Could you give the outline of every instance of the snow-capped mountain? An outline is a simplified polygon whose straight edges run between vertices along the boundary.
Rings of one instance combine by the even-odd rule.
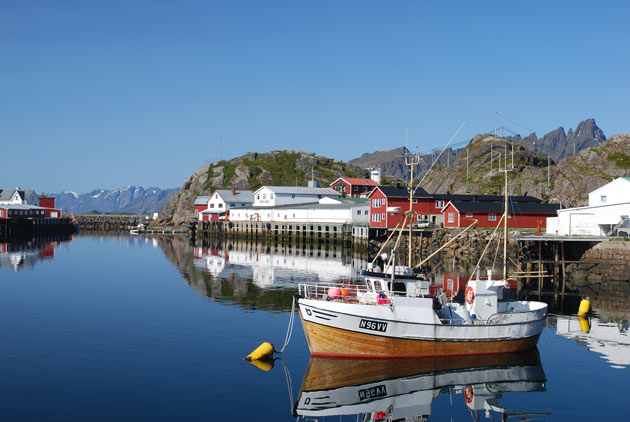
[[[56,198],[56,207],[62,209],[64,213],[84,213],[95,211],[106,213],[141,213],[160,212],[169,199],[177,193],[180,189],[163,189],[151,187],[147,188],[132,186],[128,186],[117,190],[96,189],[88,193],[79,194],[71,191],[64,191],[60,193],[48,193],[48,195]]]

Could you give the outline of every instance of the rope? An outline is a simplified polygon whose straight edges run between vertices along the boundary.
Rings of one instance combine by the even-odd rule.
[[[287,330],[284,343],[281,350],[277,353],[282,354],[285,349],[289,343],[292,336],[293,327],[294,325],[295,306],[296,300],[294,295],[292,303],[291,312],[291,313]]]
[[[277,358],[283,365],[285,376],[285,378],[288,390],[289,396],[291,413],[293,413],[293,405],[294,407],[293,394],[292,381],[291,377],[290,372],[286,364],[281,358]]]

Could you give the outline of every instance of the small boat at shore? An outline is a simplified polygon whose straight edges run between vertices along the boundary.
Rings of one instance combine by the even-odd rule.
[[[370,357],[386,358],[494,354],[522,351],[535,348],[547,318],[547,304],[533,301],[513,301],[504,299],[503,290],[508,287],[506,258],[507,232],[507,173],[506,169],[505,212],[497,226],[505,222],[503,279],[493,279],[491,270],[487,271],[487,278],[480,278],[479,262],[476,267],[476,277],[469,280],[466,287],[464,304],[449,302],[444,294],[434,296],[430,294],[428,281],[414,275],[410,264],[406,267],[408,274],[399,274],[391,258],[383,274],[364,274],[363,280],[354,284],[300,283],[297,302],[302,323],[311,354],[319,356]],[[410,199],[412,194],[412,185],[410,185]]]
[[[496,356],[484,356],[464,358],[454,357],[427,359],[378,359],[361,359],[311,358],[305,374],[299,396],[294,406],[294,416],[310,420],[328,417],[359,414],[364,416],[359,420],[369,421],[388,420],[407,421],[428,420],[433,402],[440,394],[462,395],[464,404],[473,414],[495,412],[504,417],[519,417],[523,415],[536,415],[511,411],[499,405],[498,400],[506,393],[542,392],[546,390],[546,378],[537,350],[530,351]]]

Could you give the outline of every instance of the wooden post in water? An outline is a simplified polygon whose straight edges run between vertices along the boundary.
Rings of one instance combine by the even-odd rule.
[[[541,298],[541,294],[542,274],[542,261],[541,256],[542,244],[539,240],[538,245],[539,243],[538,270],[539,275],[538,280],[538,300],[542,299]]]
[[[561,249],[561,253],[562,281],[561,303],[560,311],[562,313],[563,311],[563,307],[565,291],[566,277],[565,259],[564,246],[564,242],[562,241],[560,243]]]

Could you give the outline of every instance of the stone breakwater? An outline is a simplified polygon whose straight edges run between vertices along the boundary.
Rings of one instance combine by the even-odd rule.
[[[99,215],[85,214],[83,215],[75,215],[75,219],[82,230],[128,230],[128,226],[135,226],[140,223],[145,221],[145,215]]]
[[[491,231],[477,230],[465,234],[454,240],[431,259],[429,263],[434,266],[441,263],[456,266],[462,268],[467,268],[475,265],[479,259],[484,249],[492,239],[494,241],[487,251],[483,263],[492,262],[495,258],[497,247],[501,249],[497,260],[502,261],[502,237],[498,234],[493,236]],[[412,262],[417,263],[428,257],[454,238],[459,232],[448,230],[439,230],[431,232],[425,232],[421,235],[413,234],[412,239]],[[516,262],[519,255],[520,249],[518,242],[519,233],[513,232],[508,235],[508,256]],[[408,256],[408,235],[403,235],[399,243],[398,252],[399,256]],[[382,245],[384,238],[380,240],[370,240],[369,251],[370,258],[376,254]],[[397,236],[393,236],[388,245],[382,251],[388,253],[394,246]]]

